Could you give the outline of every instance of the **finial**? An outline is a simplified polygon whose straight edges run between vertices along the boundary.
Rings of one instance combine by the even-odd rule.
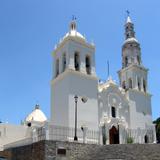
[[[107,62],[107,66],[108,76],[109,79],[110,74],[110,70],[109,59]]]
[[[35,107],[35,109],[40,109],[40,108],[39,104],[36,104]]]
[[[75,15],[72,15],[72,21],[75,21],[77,19]]]
[[[130,11],[128,10],[126,10],[127,15],[127,19],[126,23],[132,23],[130,16]]]
[[[130,11],[128,10],[126,10],[127,16],[128,18],[130,15]]]
[[[76,18],[77,20],[76,16],[72,15],[72,20],[70,24],[70,30],[76,30]]]

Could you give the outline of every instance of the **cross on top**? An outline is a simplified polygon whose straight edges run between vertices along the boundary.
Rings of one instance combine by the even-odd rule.
[[[130,11],[128,10],[126,12],[128,17],[129,15],[130,17]]]
[[[72,15],[72,20],[75,21],[77,19],[75,15]]]

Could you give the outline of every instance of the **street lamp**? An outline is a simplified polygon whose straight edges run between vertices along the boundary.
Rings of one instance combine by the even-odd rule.
[[[74,96],[75,102],[75,132],[74,141],[78,141],[77,132],[77,108],[78,96],[76,95]]]
[[[75,130],[74,141],[78,141],[77,132],[77,110],[78,96],[76,95],[74,96],[75,102]],[[87,97],[82,97],[81,100],[83,103],[86,103],[88,99]]]

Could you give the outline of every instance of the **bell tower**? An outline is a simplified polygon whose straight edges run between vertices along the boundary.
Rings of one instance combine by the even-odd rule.
[[[142,63],[141,54],[141,50],[140,45],[138,41],[135,36],[134,25],[131,20],[130,16],[128,16],[127,19],[125,26],[125,39],[124,43],[122,47],[122,68],[119,72],[120,84],[122,88],[126,90],[131,89],[135,89],[138,91],[145,92],[146,94],[147,90],[147,75],[148,69],[145,68]]]
[[[143,66],[141,55],[141,51],[140,44],[136,38],[134,29],[134,25],[129,15],[128,16],[125,25],[125,40],[122,46],[122,69],[117,73],[119,74],[120,86],[125,90],[125,94],[128,100],[130,107],[129,106],[130,112],[130,128],[133,129],[139,128],[148,129],[149,127],[153,127],[152,122],[151,101],[151,96],[149,92],[148,91],[148,69]]]
[[[94,130],[98,130],[98,113],[97,90],[98,80],[96,75],[95,66],[95,48],[94,44],[87,42],[86,38],[81,34],[77,30],[77,26],[76,21],[77,20],[73,19],[70,24],[68,33],[63,37],[55,48],[53,52],[53,76],[51,82],[51,118],[52,124],[60,126],[70,127],[74,128],[75,122],[75,96],[78,96],[77,103],[77,125],[79,129],[84,125],[89,129]],[[85,103],[83,102],[85,98]]]

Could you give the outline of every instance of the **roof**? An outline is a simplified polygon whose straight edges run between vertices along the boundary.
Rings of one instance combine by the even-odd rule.
[[[34,121],[41,122],[45,122],[47,119],[44,113],[40,110],[39,105],[36,105],[34,110],[26,117],[25,121],[28,122]]]
[[[70,31],[66,33],[66,34],[63,38],[63,39],[69,36],[74,37],[80,38],[84,40],[85,40],[85,37],[80,33],[76,30],[70,30]]]
[[[115,81],[115,80],[112,79],[112,77],[109,77],[107,81],[105,83],[99,84],[98,88],[99,90],[99,92],[101,92],[105,89],[109,87],[114,85],[117,86],[117,85]]]
[[[138,43],[138,40],[136,38],[132,37],[133,38],[129,38],[124,41],[124,44],[134,42]]]
[[[61,44],[62,44],[63,41],[70,37],[73,38],[75,38],[82,41],[86,42],[86,40],[84,36],[80,33],[77,31],[76,25],[76,21],[74,20],[72,20],[70,24],[70,29],[69,30],[61,40],[60,38],[59,44],[55,46],[55,49],[57,49],[57,47]]]

